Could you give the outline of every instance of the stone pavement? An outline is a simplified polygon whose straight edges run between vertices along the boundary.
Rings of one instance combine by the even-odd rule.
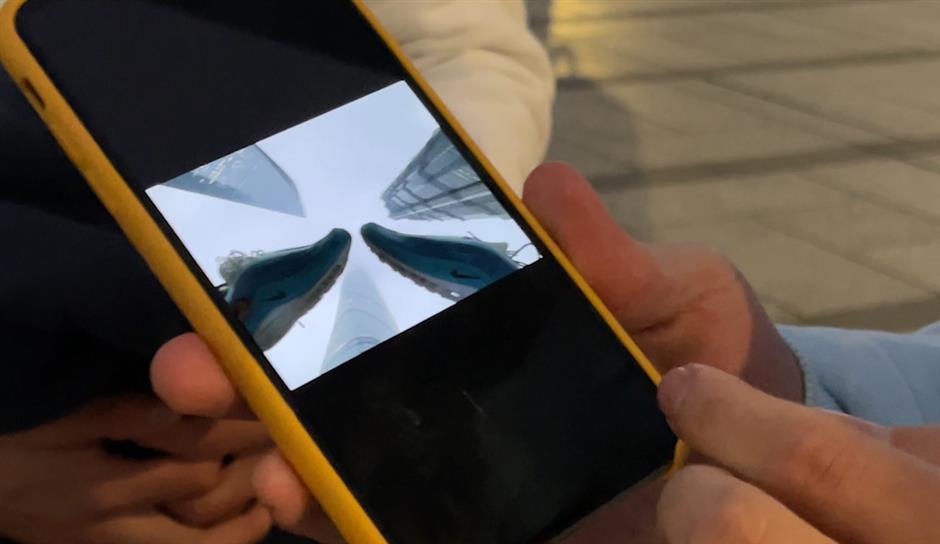
[[[549,47],[559,80],[554,139],[548,156],[573,163],[588,175],[620,222],[639,237],[652,240],[704,242],[718,247],[739,265],[777,321],[905,330],[940,319],[940,30],[940,0],[841,1],[804,0],[528,0],[533,26]]]

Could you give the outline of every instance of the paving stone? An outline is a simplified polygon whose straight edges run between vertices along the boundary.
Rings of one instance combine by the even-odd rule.
[[[840,125],[749,96],[743,95],[708,83],[683,81],[666,83],[645,83],[625,85],[606,85],[575,95],[570,91],[560,93],[561,102],[569,107],[559,107],[556,131],[570,130],[574,127],[582,127],[577,133],[590,135],[595,151],[619,161],[626,148],[631,154],[630,162],[647,171],[678,166],[759,160],[811,153],[821,149],[841,149],[847,144],[872,143],[884,139],[870,133]]]
[[[740,220],[711,225],[670,229],[660,233],[660,238],[667,240],[705,243],[718,248],[732,259],[759,293],[773,300],[784,302],[798,317],[802,318],[929,298],[929,291],[899,280],[841,256],[828,252],[802,240],[783,234],[750,220]]]
[[[910,278],[935,292],[940,293],[940,240],[929,244],[915,245],[908,247],[900,247],[873,251],[868,254],[869,259],[886,269],[894,271],[898,276]]]
[[[819,67],[803,70],[792,70],[721,77],[721,81],[752,93],[756,93],[786,105],[896,138],[926,138],[940,136],[940,101],[935,90],[940,83],[940,59],[929,61],[905,62],[887,65],[876,63],[867,66]]]
[[[793,59],[814,60],[877,51],[882,45],[851,39],[852,37],[780,17],[774,12],[767,13],[742,11],[690,18],[688,25],[677,25],[670,21],[660,23],[669,26],[663,35],[677,43],[693,47],[724,58],[730,63],[765,63]],[[812,10],[797,10],[805,13]]]
[[[771,122],[794,129],[801,129],[808,133],[828,137],[836,141],[865,143],[877,140],[871,133],[848,127],[765,100],[725,88],[711,81],[682,80],[662,82],[642,82],[626,84],[600,84],[602,91],[623,110],[660,127],[669,128],[680,134],[711,134],[748,129],[768,129]]]
[[[860,198],[851,198],[845,204],[814,209],[767,213],[759,216],[759,222],[781,231],[835,250],[843,254],[858,254],[876,250],[921,243],[940,242],[940,221],[933,221],[893,208],[869,202]]]
[[[631,154],[625,153],[619,158],[612,158],[601,152],[598,152],[590,141],[582,141],[575,137],[558,135],[554,137],[546,156],[546,160],[566,162],[574,166],[588,178],[604,176],[614,174],[625,174],[634,169],[636,165],[631,165]]]
[[[937,31],[936,22],[940,15],[940,3],[933,1],[916,1],[900,3],[892,0],[876,2],[844,2],[815,9],[795,10],[782,10],[772,13],[775,19],[785,19],[816,27],[844,36],[848,39],[854,38],[884,49],[907,47],[917,48],[934,47],[940,44],[940,35]]]
[[[856,192],[891,204],[896,207],[940,219],[940,173],[916,167],[905,162],[887,159],[873,159],[871,160],[815,168],[806,172],[807,176],[841,189]]]
[[[940,267],[940,70],[940,2],[879,0],[866,2],[703,0],[554,0],[548,12],[536,10],[559,77],[578,78],[559,87],[555,134],[548,157],[571,162],[597,181],[603,198],[621,224],[645,239],[684,239],[716,245],[730,255],[751,279],[772,316],[780,322],[802,322],[895,329],[925,323],[940,305],[938,278]]]
[[[638,162],[644,170],[666,169],[671,167],[695,165],[705,167],[714,164],[740,162],[773,161],[782,157],[805,155],[834,147],[830,139],[807,133],[769,120],[763,128],[743,129],[715,135],[692,135],[673,137],[643,137],[642,132],[637,146]]]
[[[853,198],[844,192],[807,180],[795,173],[742,177],[708,182],[667,184],[629,187],[616,191],[604,193],[604,198],[613,215],[624,225],[633,226],[632,217],[641,214],[649,219],[647,223],[653,230],[649,233],[655,238],[661,230],[684,225],[693,225],[784,211],[826,210],[849,203]]]

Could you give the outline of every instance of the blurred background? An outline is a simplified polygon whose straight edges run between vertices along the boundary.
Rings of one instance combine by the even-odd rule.
[[[527,0],[532,27],[549,49],[559,81],[553,142],[548,157],[573,163],[589,177],[621,224],[641,239],[702,242],[718,247],[739,265],[776,321],[904,331],[940,319],[940,33],[940,0],[839,1],[800,0]]]

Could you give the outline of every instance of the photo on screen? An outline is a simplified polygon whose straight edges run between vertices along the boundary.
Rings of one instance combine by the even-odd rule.
[[[539,251],[484,184],[406,83],[399,82],[153,187],[145,191],[211,282],[217,287],[288,387],[293,390],[540,258]]]

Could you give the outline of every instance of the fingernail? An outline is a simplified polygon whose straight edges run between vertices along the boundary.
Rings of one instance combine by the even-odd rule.
[[[665,375],[660,383],[657,395],[658,401],[661,409],[666,416],[670,417],[676,414],[680,411],[689,389],[691,381],[691,372],[687,367],[683,366],[672,370]]]

